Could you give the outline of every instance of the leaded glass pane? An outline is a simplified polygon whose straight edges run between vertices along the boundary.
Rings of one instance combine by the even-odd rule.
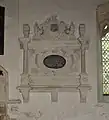
[[[103,51],[102,52],[102,61],[107,62],[109,61],[109,51],[107,50]]]
[[[104,95],[109,94],[109,84],[103,84],[103,94],[106,94]]]
[[[105,73],[103,73],[103,84],[109,84],[109,74]]]
[[[109,52],[109,41],[107,40],[108,41],[104,40],[102,42],[102,49],[103,51],[107,51],[108,50]]]
[[[103,76],[103,82],[102,80],[103,84],[103,94],[105,95],[109,95],[109,33],[107,33],[102,39],[101,43],[102,47],[102,64],[103,70],[102,68]]]
[[[102,62],[103,68],[103,74],[106,73],[104,74],[109,74],[109,61],[105,61],[107,62]]]

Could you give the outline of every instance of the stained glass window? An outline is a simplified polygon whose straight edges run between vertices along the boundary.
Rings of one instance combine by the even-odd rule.
[[[109,32],[107,33],[106,33],[104,37],[103,36],[101,41],[102,51],[102,69],[103,75],[102,73],[103,80],[102,78],[103,88],[103,95],[109,95]],[[108,29],[108,26],[105,26],[104,29]]]

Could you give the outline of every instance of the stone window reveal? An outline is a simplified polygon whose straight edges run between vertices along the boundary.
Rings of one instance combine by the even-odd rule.
[[[97,17],[98,33],[98,54],[97,52],[98,56],[98,64],[99,62],[98,67],[98,101],[103,102],[109,102],[109,2],[106,3],[101,5],[100,4],[97,8]]]

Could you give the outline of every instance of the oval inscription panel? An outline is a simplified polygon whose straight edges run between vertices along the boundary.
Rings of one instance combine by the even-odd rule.
[[[57,55],[50,55],[46,57],[45,58],[43,61],[44,65],[49,68],[56,69],[63,68],[65,66],[66,62],[65,58],[61,57],[63,56]]]

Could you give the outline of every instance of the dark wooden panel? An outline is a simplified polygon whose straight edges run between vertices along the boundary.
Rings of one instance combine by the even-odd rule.
[[[0,55],[4,55],[4,27],[5,19],[4,21],[5,17],[5,8],[1,6],[0,7]]]

